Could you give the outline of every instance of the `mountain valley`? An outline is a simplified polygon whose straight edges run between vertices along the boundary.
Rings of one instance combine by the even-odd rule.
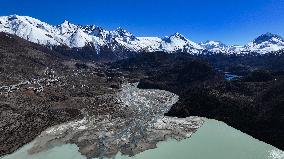
[[[129,156],[133,156],[141,152],[155,147],[158,142],[170,138],[181,139],[191,136],[203,123],[203,117],[222,121],[243,132],[280,149],[284,150],[284,93],[284,39],[277,34],[265,33],[245,46],[228,46],[218,41],[209,41],[198,43],[189,40],[179,33],[166,37],[137,37],[125,30],[120,28],[113,31],[107,31],[100,27],[92,25],[76,25],[66,21],[59,25],[54,26],[27,16],[10,15],[0,17],[0,135],[0,156],[12,153],[24,145],[37,139],[39,145],[31,148],[31,153],[45,150],[54,145],[70,143],[75,144],[79,147],[79,151],[88,158],[97,157],[113,157],[119,152]],[[238,77],[229,81],[224,77],[229,73]],[[98,129],[93,128],[96,124]]]

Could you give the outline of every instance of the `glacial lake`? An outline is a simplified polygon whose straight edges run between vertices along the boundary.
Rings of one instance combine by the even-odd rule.
[[[240,78],[241,76],[236,75],[228,73],[224,73],[226,74],[224,76],[225,80],[230,81]]]
[[[122,156],[119,154],[114,158],[119,159],[284,159],[284,153],[281,151],[270,145],[253,138],[225,124],[225,123],[209,119],[205,119],[204,125],[194,134],[190,138],[180,141],[170,140],[158,143],[158,148],[145,151],[133,157]],[[27,150],[32,146],[32,143],[25,145],[25,146],[14,153],[6,156],[0,159],[87,159],[78,152],[78,147],[75,145],[66,145],[58,146],[43,152],[33,155],[28,155]]]

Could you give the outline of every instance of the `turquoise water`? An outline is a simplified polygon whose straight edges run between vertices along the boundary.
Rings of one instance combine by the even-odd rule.
[[[206,119],[205,124],[190,138],[183,140],[179,142],[174,140],[168,140],[168,141],[159,143],[157,149],[148,150],[133,157],[122,156],[119,154],[114,158],[121,159],[183,159],[284,159],[284,153],[272,146],[260,141],[253,138],[225,124],[225,123],[214,120]],[[31,144],[28,144],[13,154],[4,157],[1,159],[85,159],[85,157],[81,156],[76,145],[67,145],[59,146],[44,152],[34,155],[28,155],[26,151],[31,147]]]

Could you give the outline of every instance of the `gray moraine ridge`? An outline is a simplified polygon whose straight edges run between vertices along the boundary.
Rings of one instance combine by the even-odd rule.
[[[30,154],[35,154],[53,147],[56,146],[66,144],[76,144],[79,148],[80,153],[88,158],[101,158],[105,157],[110,158],[115,156],[119,153],[129,156],[133,156],[146,150],[155,148],[158,142],[171,138],[178,140],[181,140],[190,137],[203,124],[204,120],[198,117],[178,118],[168,117],[164,116],[164,113],[168,112],[172,105],[178,101],[178,96],[170,92],[159,90],[145,90],[137,88],[137,83],[133,84],[126,84],[122,86],[121,91],[113,95],[102,95],[106,98],[110,98],[112,103],[115,103],[115,113],[109,114],[96,114],[96,112],[86,111],[83,119],[55,126],[50,128],[43,132],[35,139],[33,147],[27,151]],[[106,108],[108,104],[101,106]]]

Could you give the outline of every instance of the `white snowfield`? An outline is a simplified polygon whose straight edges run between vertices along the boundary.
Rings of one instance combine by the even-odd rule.
[[[83,25],[76,25],[66,21],[59,25],[54,26],[46,23],[34,18],[27,16],[9,15],[11,16],[0,16],[0,31],[18,36],[32,42],[47,46],[67,46],[71,48],[79,48],[87,46],[93,46],[96,50],[98,54],[103,46],[109,46],[114,51],[120,51],[120,49],[137,52],[148,51],[146,52],[164,51],[169,53],[173,53],[179,51],[195,54],[199,54],[206,50],[216,53],[237,54],[252,52],[263,54],[273,51],[276,51],[284,49],[284,42],[283,38],[277,35],[269,33],[264,34],[248,44],[244,46],[232,45],[234,46],[228,46],[218,41],[207,41],[199,44],[189,40],[180,34],[176,33],[168,37],[161,38],[157,37],[137,37],[125,30],[121,28],[111,31],[104,30],[103,28],[93,25],[81,26]]]

